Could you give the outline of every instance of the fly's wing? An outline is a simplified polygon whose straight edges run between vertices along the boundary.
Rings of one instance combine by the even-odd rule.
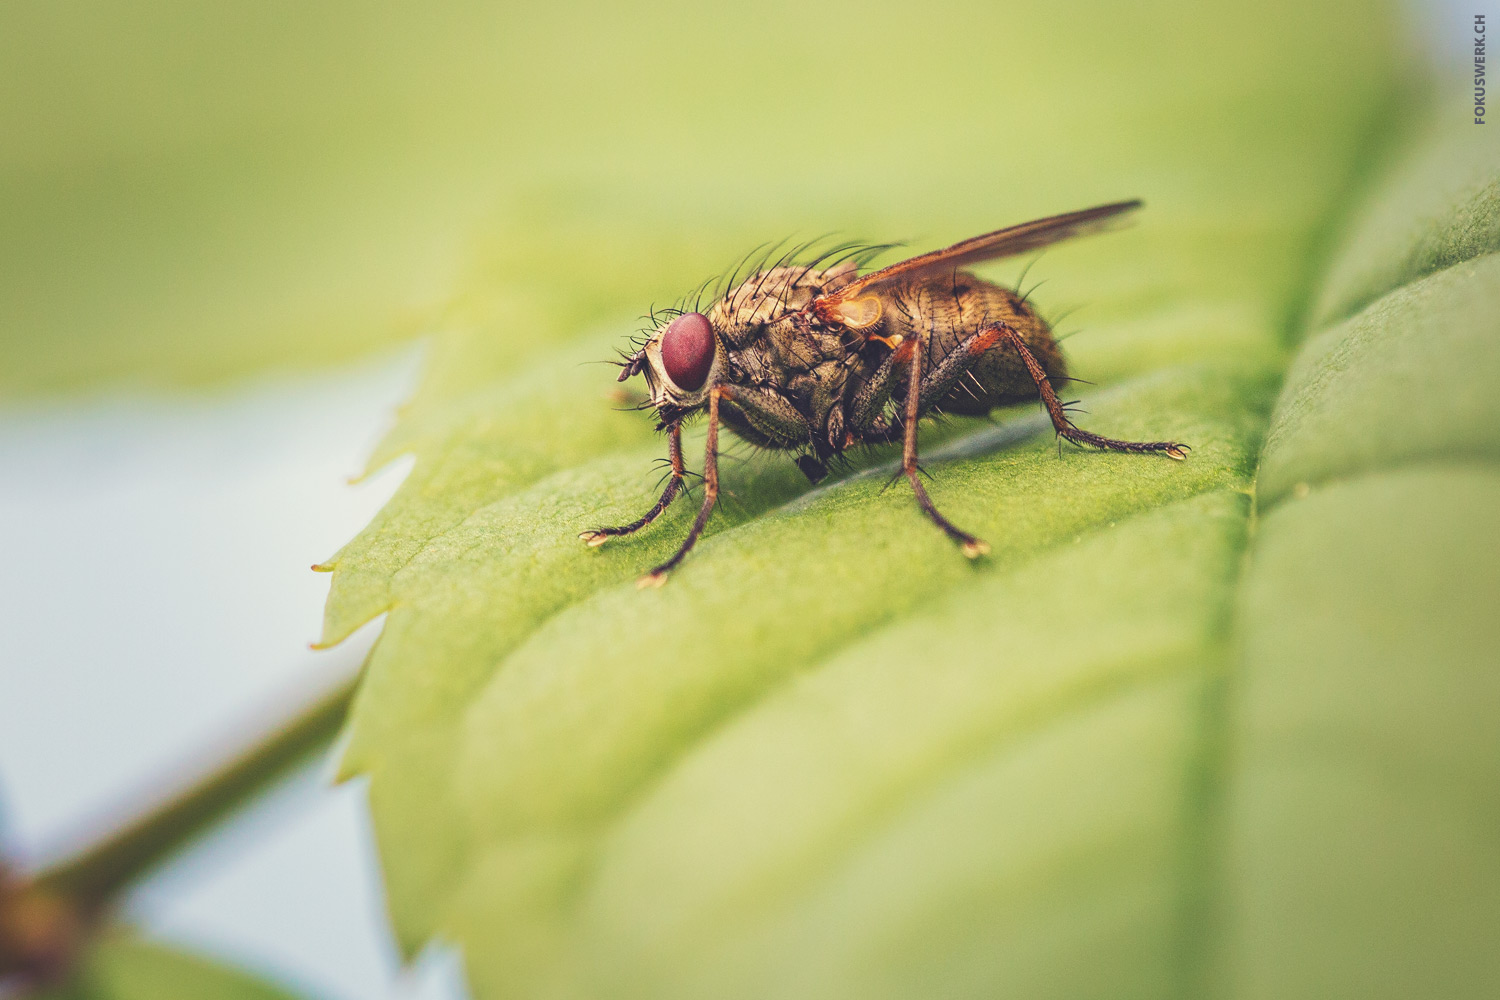
[[[917,256],[863,276],[814,302],[813,307],[820,317],[843,324],[856,330],[871,326],[879,321],[882,308],[874,293],[894,283],[904,283],[923,277],[947,274],[981,262],[1029,252],[1066,239],[1108,229],[1120,215],[1141,207],[1142,201],[1133,200],[1109,204],[1028,222],[962,241],[946,248]]]

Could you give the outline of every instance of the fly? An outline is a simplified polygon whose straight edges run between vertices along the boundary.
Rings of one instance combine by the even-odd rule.
[[[1036,250],[1066,239],[1106,229],[1142,203],[1135,199],[1050,217],[991,232],[860,276],[856,259],[769,267],[738,284],[703,312],[683,312],[658,325],[623,363],[620,381],[642,374],[668,444],[669,481],[654,506],[631,524],[588,530],[579,536],[591,546],[635,533],[651,523],[682,493],[686,474],[680,439],[684,419],[706,412],[708,422],[701,508],[676,553],[641,578],[641,586],[660,585],[696,544],[718,499],[718,437],[721,424],[752,444],[799,454],[795,462],[813,483],[825,476],[828,463],[853,446],[902,441],[902,469],[924,514],[973,560],[989,552],[987,543],[954,525],[937,509],[918,476],[918,426],[922,417],[934,411],[980,416],[999,406],[1040,397],[1059,436],[1077,444],[1113,451],[1157,453],[1182,461],[1189,447],[1172,441],[1136,442],[1101,437],[1074,425],[1053,386],[1067,378],[1067,366],[1049,326],[1017,292],[967,273],[973,264]]]

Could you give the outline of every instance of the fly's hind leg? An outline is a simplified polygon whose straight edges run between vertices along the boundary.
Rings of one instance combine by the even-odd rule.
[[[902,469],[911,484],[919,504],[926,515],[955,542],[959,544],[964,555],[972,560],[986,554],[991,550],[986,542],[956,527],[937,509],[920,480],[918,464],[918,425],[923,407],[924,384],[922,371],[926,345],[925,341],[912,350],[909,365],[909,379],[905,402],[905,418]]]
[[[1176,460],[1184,459],[1188,446],[1174,442],[1131,442],[1106,438],[1081,430],[1072,424],[1051,386],[1045,371],[1016,331],[1007,324],[1000,323],[989,327],[965,339],[924,376],[925,341],[909,353],[908,387],[906,392],[903,460],[902,469],[912,486],[921,507],[931,520],[960,546],[966,557],[975,558],[990,552],[988,543],[958,528],[939,512],[920,481],[917,460],[917,428],[920,415],[946,396],[977,360],[1003,340],[1017,350],[1036,384],[1058,434],[1075,442],[1105,449],[1132,452],[1161,452]],[[873,436],[866,432],[865,440],[871,440]]]
[[[630,535],[649,525],[663,513],[682,491],[685,473],[681,444],[680,424],[673,424],[668,428],[669,446],[670,476],[669,482],[655,505],[637,520],[622,526],[593,529],[580,533],[579,537],[591,547],[601,546],[612,538]]]
[[[1160,452],[1175,460],[1183,460],[1190,449],[1187,445],[1169,441],[1147,442],[1125,441],[1107,438],[1084,431],[1073,424],[1057,397],[1043,368],[1015,330],[1007,324],[998,324],[985,332],[995,331],[999,338],[1007,341],[1020,355],[1037,387],[1058,435],[1073,442],[1106,450],[1141,453]]]

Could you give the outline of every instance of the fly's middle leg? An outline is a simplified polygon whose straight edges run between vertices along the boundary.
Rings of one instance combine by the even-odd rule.
[[[920,480],[918,465],[918,425],[922,411],[923,361],[926,346],[924,342],[911,352],[909,367],[909,379],[905,402],[905,419],[902,468],[913,489],[919,504],[928,517],[954,541],[959,544],[964,555],[972,560],[991,551],[986,542],[956,527],[937,509]]]

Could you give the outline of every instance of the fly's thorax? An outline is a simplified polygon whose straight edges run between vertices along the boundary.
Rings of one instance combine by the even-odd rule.
[[[785,317],[764,327],[759,340],[771,354],[779,366],[790,372],[806,372],[830,360],[841,360],[845,353],[843,338],[837,333],[812,320],[805,313]]]
[[[713,384],[763,385],[786,391],[792,378],[842,356],[839,337],[806,323],[804,309],[815,297],[843,286],[858,273],[852,261],[833,268],[781,267],[758,273],[735,287],[703,314],[686,313],[657,328],[648,338],[641,355],[653,406],[684,411],[701,405]],[[679,338],[703,348],[704,353],[674,350]],[[807,399],[825,397],[808,382]],[[707,331],[712,331],[712,353],[707,354],[709,341]]]
[[[762,385],[775,385],[784,380],[784,370],[770,346],[764,339],[751,341],[742,348],[728,350],[725,377],[731,384]]]
[[[768,326],[789,315],[805,309],[817,296],[844,286],[856,276],[857,269],[853,261],[846,261],[835,267],[817,270],[801,266],[779,267],[757,273],[736,286],[710,308],[707,314],[714,327],[732,347],[743,346],[761,335]]]

